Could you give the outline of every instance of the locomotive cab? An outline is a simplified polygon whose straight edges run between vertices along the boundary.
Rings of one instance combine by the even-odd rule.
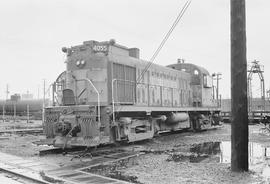
[[[202,67],[189,63],[184,63],[184,61],[180,60],[177,64],[173,64],[168,66],[169,67],[177,70],[184,71],[190,74],[191,78],[190,85],[192,89],[192,100],[193,98],[192,105],[194,107],[215,107],[218,105],[214,98],[212,81],[212,77],[207,70]]]
[[[63,77],[64,81],[62,81],[62,90],[59,91],[63,93],[63,89],[68,89],[73,92],[74,96],[74,100],[76,105],[81,105],[102,103],[106,103],[108,98],[107,95],[107,66],[107,57],[109,50],[109,43],[101,43],[93,41],[83,42],[83,45],[67,48],[63,47],[62,51],[65,52],[67,57],[66,62],[66,71]],[[64,97],[62,93],[57,95]],[[61,98],[59,98],[61,102]]]

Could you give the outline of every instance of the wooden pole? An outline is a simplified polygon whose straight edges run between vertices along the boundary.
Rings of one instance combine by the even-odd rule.
[[[216,75],[217,79],[216,77],[217,81],[217,87],[216,91],[217,95],[216,93],[217,98],[216,96],[217,100],[217,104],[219,108],[220,106],[219,100],[220,102],[219,93],[219,80],[222,78],[218,77],[222,74],[221,73],[217,73]]]
[[[3,112],[2,110],[2,118],[4,123],[5,121],[5,102],[3,105],[3,110],[2,108]]]
[[[231,90],[232,106],[231,110],[232,114],[231,135],[231,171],[248,171],[248,117],[247,94],[247,73],[246,50],[246,44],[245,5],[245,0],[231,0]]]
[[[14,102],[14,123],[16,120],[16,102]]]
[[[27,104],[27,122],[28,124],[30,119],[29,118],[29,104]]]
[[[45,116],[45,88],[46,82],[44,78],[43,83],[43,102],[42,115],[42,123],[44,126]]]

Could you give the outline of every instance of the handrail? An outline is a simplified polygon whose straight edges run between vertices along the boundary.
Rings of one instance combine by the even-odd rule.
[[[59,93],[59,90],[56,89],[60,86],[61,88],[61,92],[63,90],[64,86],[62,82],[61,83],[56,81],[56,83],[55,81],[53,85],[56,87],[53,87],[53,88],[52,92],[53,90],[52,96],[53,100],[52,98],[53,102],[53,106],[55,106],[55,102],[57,105],[60,105],[58,98],[58,96],[54,96],[58,94],[56,93]]]
[[[97,89],[94,85],[91,80],[87,78],[84,78],[79,80],[84,80],[88,82],[89,82],[89,83],[94,89],[97,94],[98,100],[98,120],[100,124],[101,122],[100,117],[101,119],[100,114],[100,95]]]
[[[112,96],[112,109],[113,123],[115,122],[115,112],[114,99],[114,82],[118,80],[116,78],[112,80],[112,94],[111,92]]]
[[[114,78],[113,80],[112,78],[112,92],[111,90],[112,98],[112,118],[114,123],[115,121],[115,106],[114,91],[114,85],[115,81],[121,81],[128,82],[136,84],[136,82],[135,81],[131,81],[127,80]],[[135,103],[135,99],[133,99],[133,103]]]

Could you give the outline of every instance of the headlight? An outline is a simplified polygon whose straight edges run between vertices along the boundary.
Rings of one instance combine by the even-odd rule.
[[[80,68],[85,67],[83,66],[87,63],[83,60],[80,60],[76,61],[76,66]]]

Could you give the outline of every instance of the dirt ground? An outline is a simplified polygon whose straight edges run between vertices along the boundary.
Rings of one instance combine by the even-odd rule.
[[[137,177],[138,183],[214,183],[270,183],[269,175],[265,177],[265,172],[268,168],[268,164],[267,157],[260,158],[261,155],[258,155],[259,159],[254,165],[250,166],[250,171],[243,173],[232,173],[230,169],[230,150],[221,150],[228,153],[223,155],[223,164],[219,154],[216,154],[214,148],[208,145],[200,154],[196,153],[190,153],[191,149],[195,145],[204,145],[208,143],[220,143],[218,142],[230,143],[230,125],[226,124],[223,128],[199,133],[187,132],[188,133],[175,134],[157,138],[147,143],[148,150],[151,152],[142,156],[136,160],[133,166],[123,169],[123,174],[130,175]],[[250,142],[259,143],[262,148],[266,147],[270,145],[270,137],[262,134],[260,130],[261,126],[254,125],[249,126],[250,136],[249,135]],[[256,153],[256,149],[252,154]]]
[[[160,136],[148,141],[141,142],[127,146],[129,148],[141,150],[144,154],[121,163],[116,163],[112,165],[113,169],[106,170],[106,169],[99,170],[94,168],[89,172],[110,176],[110,171],[113,170],[113,177],[128,178],[126,181],[131,181],[135,183],[228,183],[270,183],[270,164],[268,158],[270,161],[270,135],[265,133],[261,129],[262,125],[249,125],[250,154],[250,171],[243,173],[233,173],[230,169],[230,125],[225,123],[222,128],[197,133],[191,132],[185,132],[169,134]],[[51,155],[40,157],[38,154],[40,150],[48,149],[53,147],[44,145],[38,146],[32,143],[45,138],[44,135],[33,134],[27,135],[5,133],[0,135],[0,151],[11,154],[23,157],[30,157],[41,161],[48,162],[61,166],[63,166],[81,161],[75,159],[71,162],[71,156],[55,155]],[[0,130],[10,129],[16,127],[24,128],[31,127],[42,127],[41,122],[35,122],[31,124],[23,122],[8,122],[4,123],[0,123]]]

